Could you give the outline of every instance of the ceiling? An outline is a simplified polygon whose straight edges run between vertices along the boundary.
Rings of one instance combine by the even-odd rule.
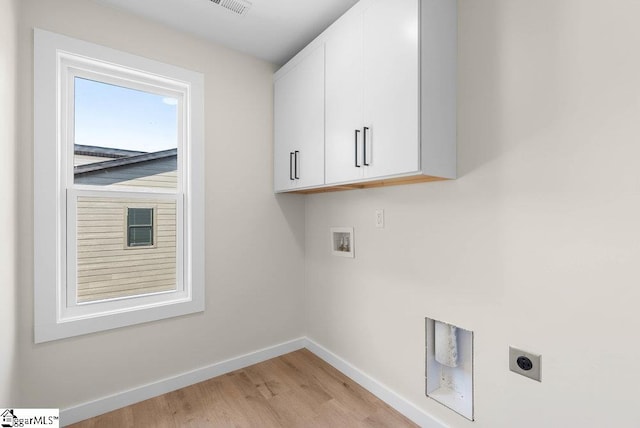
[[[247,0],[252,4],[242,16],[208,0],[97,0],[98,2],[142,16],[169,26],[207,39],[281,66],[312,40],[359,0]]]

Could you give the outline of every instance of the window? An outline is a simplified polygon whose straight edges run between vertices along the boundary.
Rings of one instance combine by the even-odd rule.
[[[41,30],[35,30],[34,84],[35,104],[34,119],[35,297],[36,343],[196,312],[204,310],[204,244],[202,235],[191,232],[203,229],[203,78],[201,74]]]
[[[128,208],[127,219],[127,247],[149,247],[154,245],[154,234],[153,230],[154,226],[154,208]]]

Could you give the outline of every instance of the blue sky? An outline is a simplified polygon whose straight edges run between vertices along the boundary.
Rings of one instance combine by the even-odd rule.
[[[75,143],[79,144],[148,152],[171,149],[177,147],[177,100],[149,93],[75,77]]]

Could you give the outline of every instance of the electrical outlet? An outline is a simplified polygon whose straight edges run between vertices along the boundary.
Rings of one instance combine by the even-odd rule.
[[[379,209],[375,211],[375,222],[376,228],[384,228],[384,211],[383,209]]]
[[[528,352],[513,347],[509,347],[509,369],[514,372],[521,375],[532,379],[541,382],[541,355]]]

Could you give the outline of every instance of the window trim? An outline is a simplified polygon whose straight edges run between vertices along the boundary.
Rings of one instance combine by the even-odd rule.
[[[204,311],[204,235],[192,231],[204,229],[204,79],[202,74],[185,69],[35,28],[34,33],[34,327],[34,341],[38,343]],[[185,129],[179,130],[186,138],[177,159],[186,167],[178,169],[187,173],[178,178],[178,192],[164,192],[153,189],[143,189],[138,193],[130,188],[125,189],[131,194],[156,193],[158,197],[176,197],[183,208],[181,223],[184,245],[177,249],[183,256],[183,268],[177,275],[184,279],[183,294],[173,299],[162,298],[167,292],[141,296],[149,299],[126,298],[135,303],[95,314],[65,314],[66,300],[63,291],[67,290],[66,283],[67,198],[72,192],[92,193],[101,191],[97,186],[76,185],[71,189],[61,174],[68,171],[64,164],[69,157],[62,150],[69,150],[65,137],[66,125],[60,123],[61,98],[65,96],[59,70],[63,58],[70,55],[97,62],[102,66],[124,71],[132,76],[148,76],[150,80],[180,82],[190,95],[184,103]]]

